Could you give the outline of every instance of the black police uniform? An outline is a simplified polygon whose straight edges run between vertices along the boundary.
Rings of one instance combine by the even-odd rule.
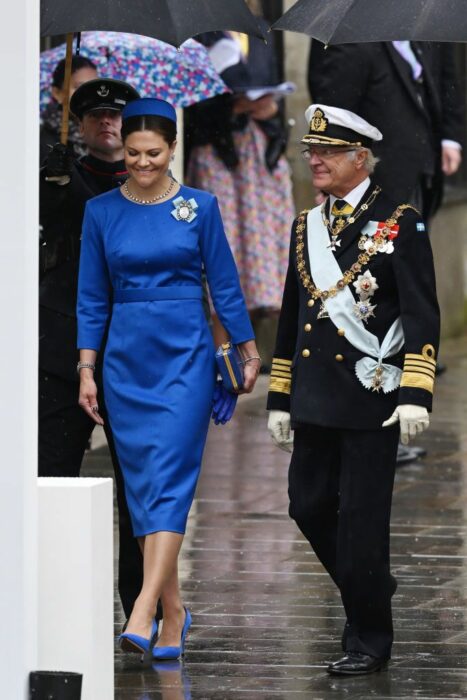
[[[329,318],[317,318],[322,304],[305,288],[311,280],[307,246],[306,216],[298,217],[292,228],[290,259],[280,317],[268,398],[268,409],[290,412],[294,432],[294,448],[289,473],[290,513],[340,590],[347,620],[343,642],[344,651],[355,651],[382,659],[390,657],[393,636],[391,598],[396,586],[389,568],[389,523],[399,428],[381,428],[398,404],[415,404],[431,410],[435,363],[439,339],[439,312],[436,298],[433,260],[429,240],[420,217],[413,208],[403,208],[393,217],[397,206],[380,192],[359,218],[344,229],[340,237],[343,244],[333,253],[343,273],[358,264],[360,232],[369,221],[386,222],[390,217],[397,219],[392,253],[379,252],[357,272],[362,275],[368,268],[379,286],[371,302],[377,305],[373,317],[368,318],[366,328],[381,341],[397,317],[401,317],[405,339],[402,352],[384,361],[403,369],[400,389],[387,393],[366,389],[355,375],[355,363],[365,356],[347,340],[344,328],[337,328]],[[371,184],[359,204],[366,202],[374,188]],[[326,212],[329,219],[329,201]]]
[[[79,476],[82,459],[96,423],[78,406],[79,381],[75,366],[78,359],[77,346],[76,298],[82,221],[87,200],[120,185],[126,180],[127,174],[123,160],[112,163],[87,155],[73,163],[70,183],[62,185],[46,180],[46,168],[40,171],[40,213],[41,235],[40,239],[39,342],[39,476]],[[105,421],[104,428],[108,442],[115,474],[119,512],[119,591],[125,613],[128,618],[142,585],[142,559],[138,544],[134,538],[124,492],[123,481],[103,400],[101,375],[98,368],[96,379],[98,386],[100,411]],[[112,80],[86,82],[73,96],[75,112],[82,117],[82,110],[98,106],[102,108],[115,108],[115,101],[138,96],[136,91],[128,91]],[[95,94],[98,89],[102,94]]]

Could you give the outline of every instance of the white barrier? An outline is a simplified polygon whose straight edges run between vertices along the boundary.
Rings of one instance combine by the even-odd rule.
[[[82,700],[114,700],[113,587],[113,504],[111,479],[85,478],[39,478],[38,519],[38,565],[39,569],[38,612],[38,670],[79,672],[83,674]]]

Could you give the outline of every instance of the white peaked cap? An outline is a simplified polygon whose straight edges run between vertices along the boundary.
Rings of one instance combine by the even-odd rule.
[[[310,129],[309,134],[304,137],[303,142],[308,143],[319,143],[331,145],[357,145],[359,141],[359,136],[364,138],[359,142],[361,146],[372,145],[368,142],[380,141],[383,137],[380,131],[358,115],[346,109],[320,104],[312,104],[306,109],[305,116],[306,122]]]

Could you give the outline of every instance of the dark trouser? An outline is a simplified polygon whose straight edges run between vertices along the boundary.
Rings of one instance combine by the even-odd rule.
[[[289,471],[290,514],[310,543],[318,557],[339,588],[347,618],[345,638],[345,651],[357,651],[379,658],[390,657],[393,634],[391,603],[391,595],[394,591],[394,580],[391,580],[389,558],[390,516],[399,429],[390,429],[367,431],[326,428],[311,425],[296,429],[294,435],[294,449]]]
[[[66,477],[78,477],[80,473],[81,463],[95,424],[78,405],[79,384],[47,373],[39,369],[39,476]],[[105,421],[104,428],[110,450],[114,471],[118,506],[119,528],[119,571],[118,586],[120,596],[126,617],[130,616],[134,602],[142,587],[143,573],[143,565],[141,552],[133,533],[125,495],[122,475],[116,454],[113,439],[100,388],[99,410]]]

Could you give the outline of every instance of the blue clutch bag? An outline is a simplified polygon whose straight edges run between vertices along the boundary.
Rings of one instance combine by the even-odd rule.
[[[219,373],[222,378],[224,386],[227,390],[234,393],[243,388],[244,381],[243,370],[243,364],[237,348],[229,342],[221,345],[216,352],[216,359]]]

